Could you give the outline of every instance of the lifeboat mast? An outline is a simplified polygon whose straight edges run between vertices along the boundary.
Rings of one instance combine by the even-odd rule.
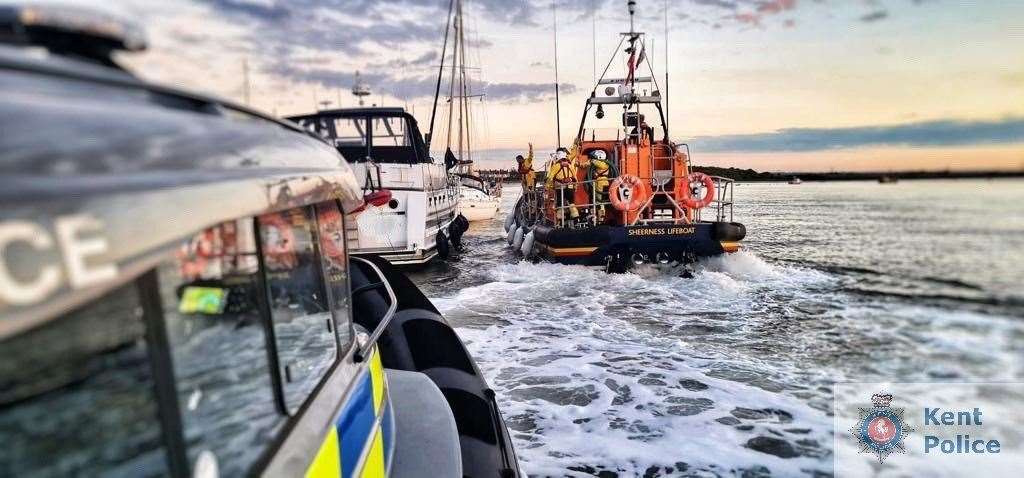
[[[635,26],[636,0],[628,0],[627,4],[630,22],[630,30],[620,34],[621,38],[601,75],[596,82],[584,109],[575,142],[582,142],[587,115],[596,106],[596,116],[599,120],[604,117],[604,106],[622,104],[624,113],[632,112],[639,117],[640,104],[652,104],[657,109],[661,122],[665,140],[669,138],[664,110],[661,103],[662,97],[657,81],[646,52],[644,39],[645,33],[636,31]],[[623,51],[629,55],[626,78],[605,78],[621,47],[628,42],[628,47]],[[627,143],[636,144],[639,140],[639,130],[635,133],[630,133],[625,123],[623,126]],[[635,73],[646,60],[650,76],[638,77]],[[652,86],[651,91],[643,90],[638,93],[637,84],[648,84]],[[597,95],[599,87],[605,85],[603,97]]]

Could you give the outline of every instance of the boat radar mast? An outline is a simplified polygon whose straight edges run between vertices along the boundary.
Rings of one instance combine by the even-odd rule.
[[[361,79],[360,71],[356,71],[355,75],[354,84],[352,88],[352,94],[358,98],[360,106],[364,106],[364,98],[370,95],[371,93],[369,86],[366,82]]]

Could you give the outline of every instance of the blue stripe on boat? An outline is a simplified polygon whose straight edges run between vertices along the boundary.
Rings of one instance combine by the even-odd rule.
[[[394,427],[392,406],[390,400],[386,398],[385,400],[384,415],[382,421],[382,426],[384,450],[384,454],[386,462],[386,469],[390,469],[392,454],[391,450],[394,448],[394,438],[393,427]]]
[[[347,478],[354,476],[354,469],[366,444],[375,420],[373,401],[372,387],[369,374],[364,372],[337,422],[338,433],[340,437],[342,476]]]

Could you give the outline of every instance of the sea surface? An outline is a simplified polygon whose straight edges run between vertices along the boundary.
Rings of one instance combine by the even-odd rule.
[[[736,185],[735,220],[748,226],[744,252],[697,263],[694,278],[681,278],[675,268],[646,266],[627,274],[607,275],[597,269],[524,261],[507,246],[501,221],[518,196],[518,187],[506,187],[502,212],[494,221],[473,224],[465,240],[467,249],[456,259],[411,274],[455,326],[498,395],[524,472],[537,476],[832,476],[834,467],[833,384],[837,382],[935,382],[1024,381],[1024,180],[905,181],[889,186],[870,182]]]

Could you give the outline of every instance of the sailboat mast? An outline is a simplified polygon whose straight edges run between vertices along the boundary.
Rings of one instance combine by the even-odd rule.
[[[472,138],[471,134],[472,114],[470,100],[471,96],[471,78],[467,75],[465,39],[464,17],[460,12],[460,22],[463,26],[461,40],[463,44],[461,64],[462,68],[463,84],[463,106],[465,113],[465,154],[468,161],[472,162]]]
[[[454,118],[456,71],[456,67],[459,47],[458,40],[458,25],[457,20],[453,22],[453,28],[456,30],[455,35],[455,40],[453,43],[451,72],[449,84],[448,107],[448,111],[447,140],[446,145],[449,150],[451,146],[453,129],[451,124]]]
[[[457,15],[458,27],[459,59],[458,63],[459,69],[460,94],[459,101],[459,160],[464,159],[465,150],[464,149],[466,131],[465,127],[468,126],[466,122],[466,86],[465,63],[464,24],[462,5],[462,1],[459,0],[458,5],[458,17]]]

